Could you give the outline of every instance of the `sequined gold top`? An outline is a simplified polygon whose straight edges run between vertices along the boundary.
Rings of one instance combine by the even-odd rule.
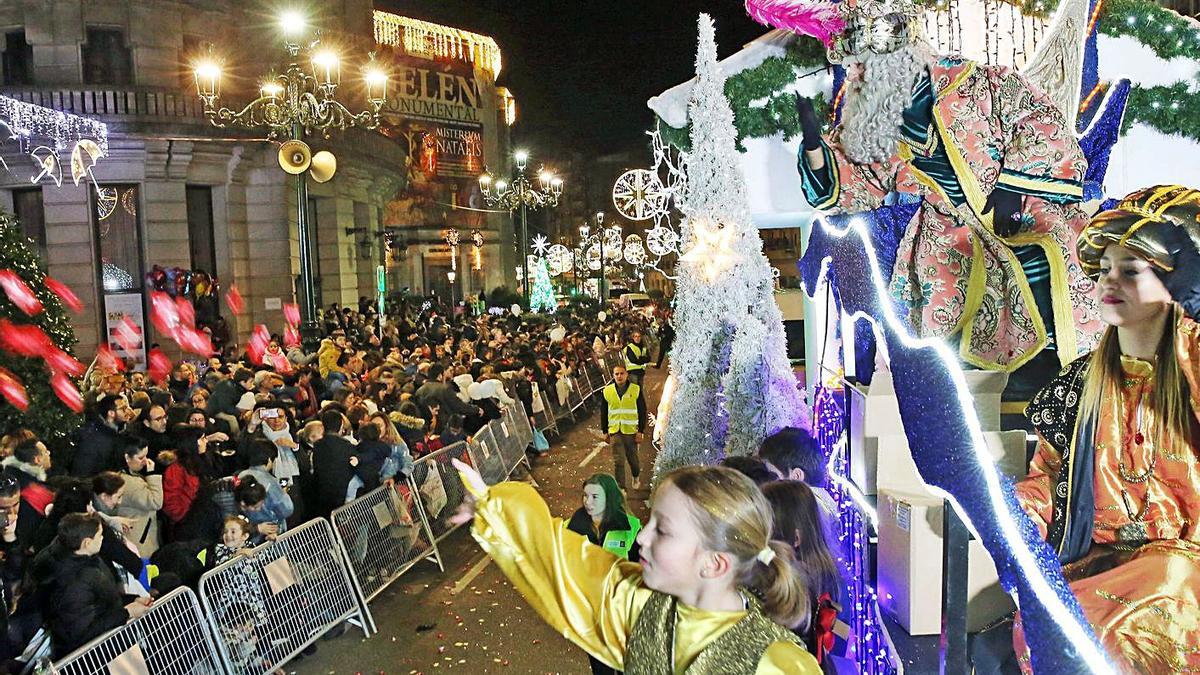
[[[624,671],[630,634],[641,612],[654,593],[643,584],[640,565],[622,560],[567,529],[559,518],[552,518],[546,505],[534,489],[523,483],[509,482],[491,486],[485,495],[478,496],[473,532],[474,537],[542,618],[569,640],[611,667]],[[675,629],[673,673],[682,675],[704,649],[747,615],[745,611],[724,612],[704,610],[678,603]],[[820,675],[820,668],[811,654],[792,642],[776,641],[767,648],[754,671],[755,675],[793,674]],[[662,659],[671,660],[671,654],[664,652]]]
[[[1154,368],[1151,363],[1131,357],[1122,356],[1123,376],[1119,396],[1102,402],[1095,433],[1095,513],[1093,541],[1102,544],[1117,543],[1120,528],[1143,522],[1148,541],[1181,540],[1200,543],[1200,455],[1194,438],[1188,443],[1166,444],[1152,432],[1157,423],[1150,402],[1154,384]],[[1044,534],[1053,512],[1052,488],[1061,467],[1061,456],[1050,444],[1042,440],[1032,461],[1029,474],[1017,487],[1018,499]],[[1176,354],[1189,385],[1193,410],[1200,410],[1197,400],[1200,393],[1200,326],[1185,318],[1177,329]],[[1144,481],[1132,480],[1147,475]]]

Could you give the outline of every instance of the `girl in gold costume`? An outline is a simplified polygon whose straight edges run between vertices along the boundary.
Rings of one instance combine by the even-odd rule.
[[[749,479],[732,470],[718,467],[686,467],[666,475],[656,491],[651,517],[636,539],[641,547],[641,564],[630,563],[565,528],[531,486],[513,481],[487,487],[475,469],[455,461],[472,496],[455,519],[458,523],[474,519],[473,536],[547,623],[598,660],[632,675],[709,675],[819,674],[821,669],[788,627],[806,627],[810,613],[808,591],[792,563],[791,546],[771,539],[772,513],[765,499]]]
[[[1127,196],[1115,209],[1098,214],[1081,234],[1078,245],[1080,261],[1097,282],[1102,317],[1108,325],[1097,351],[1072,363],[1031,401],[1028,413],[1041,438],[1028,476],[1016,487],[1019,501],[1061,558],[1067,578],[1087,618],[1120,673],[1200,673],[1200,453],[1197,449],[1197,413],[1200,409],[1200,326],[1194,321],[1200,305],[1200,191],[1174,186],[1157,186]],[[1023,670],[1031,672],[1024,635],[1019,625],[1013,636]]]

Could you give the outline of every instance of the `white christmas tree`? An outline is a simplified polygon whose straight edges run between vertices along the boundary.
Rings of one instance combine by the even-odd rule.
[[[553,312],[557,307],[557,302],[548,271],[546,257],[539,257],[532,267],[531,275],[533,279],[533,284],[531,288],[530,310],[534,312]]]
[[[678,261],[675,299],[676,345],[671,354],[671,375],[675,385],[668,409],[662,447],[655,464],[655,477],[680,466],[714,463],[726,454],[750,454],[765,436],[785,426],[809,426],[809,416],[788,361],[781,315],[774,301],[771,270],[749,213],[744,179],[738,163],[733,112],[724,94],[725,79],[718,66],[714,23],[709,15],[700,15],[697,78],[689,104],[692,150],[687,159],[687,194],[681,205],[685,218],[682,228],[683,254]]]

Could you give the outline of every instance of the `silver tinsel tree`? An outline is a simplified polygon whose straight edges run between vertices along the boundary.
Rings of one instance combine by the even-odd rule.
[[[749,214],[746,189],[738,161],[733,113],[724,94],[725,79],[718,66],[714,23],[709,15],[700,15],[696,82],[689,105],[692,149],[687,159],[687,194],[681,205],[685,218],[682,228],[683,252],[677,268],[675,315],[677,336],[670,363],[675,384],[661,450],[656,461],[654,477],[681,466],[714,463],[726,454],[750,454],[765,435],[788,425],[809,426],[809,412],[802,399],[788,361],[781,315],[774,301],[771,269],[763,253],[761,240]]]

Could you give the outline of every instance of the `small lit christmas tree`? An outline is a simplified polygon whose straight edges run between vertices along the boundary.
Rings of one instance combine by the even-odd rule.
[[[0,211],[0,270],[10,270],[20,277],[41,304],[43,310],[31,316],[22,311],[5,293],[0,293],[0,318],[10,321],[15,325],[31,325],[41,329],[55,347],[70,354],[77,341],[62,301],[49,287],[43,262],[39,258],[35,244],[24,235],[15,218]],[[0,429],[5,432],[27,427],[45,441],[63,438],[78,426],[79,418],[58,398],[50,384],[51,373],[42,358],[19,356],[0,350],[0,366],[23,385],[28,401],[28,408],[24,412],[0,398]]]
[[[533,266],[531,274],[533,278],[533,283],[530,296],[530,310],[534,312],[554,312],[558,306],[554,290],[550,280],[546,258],[540,256]]]

